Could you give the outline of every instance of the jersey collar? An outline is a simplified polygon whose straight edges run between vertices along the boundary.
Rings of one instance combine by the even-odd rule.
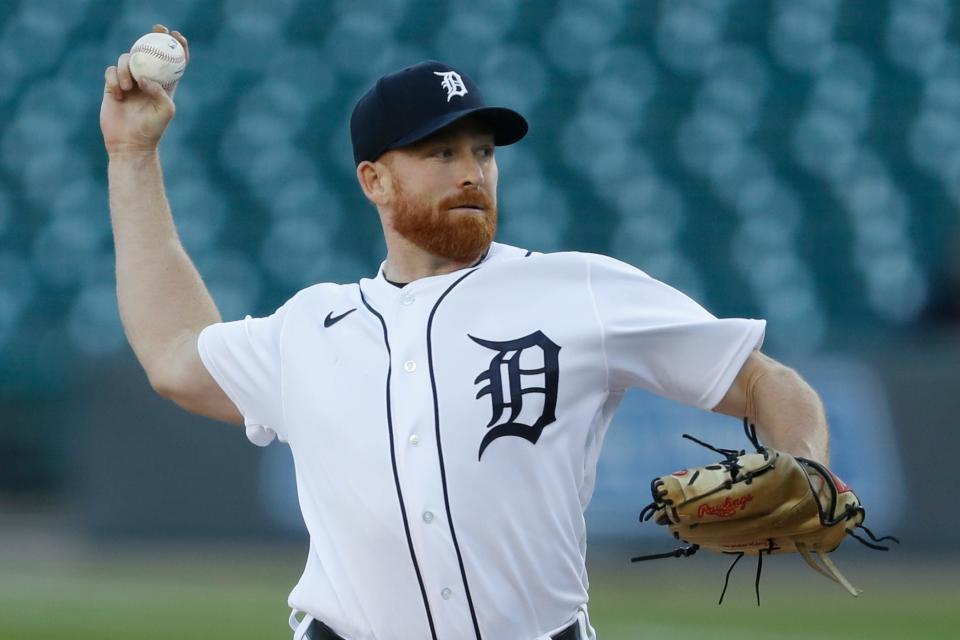
[[[391,285],[399,289],[404,287],[411,283],[403,283],[390,280],[385,276],[385,261],[381,264],[378,276]],[[490,253],[491,247],[488,247],[486,251],[482,255],[475,263],[469,266],[451,273],[455,273],[476,267],[483,263]]]

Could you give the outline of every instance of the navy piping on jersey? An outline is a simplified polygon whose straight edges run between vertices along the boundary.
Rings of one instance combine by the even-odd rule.
[[[445,508],[451,536],[457,556],[459,567],[472,620],[477,640],[482,640],[475,610],[467,580],[463,561],[454,527],[450,506],[441,440],[438,396],[432,354],[432,340],[431,331],[435,314],[439,306],[446,296],[462,281],[478,269],[473,269],[456,280],[439,298],[430,313],[427,326],[427,345],[428,363],[434,406],[436,439]]]
[[[428,600],[424,583],[414,549],[401,488],[396,460],[394,437],[392,422],[391,398],[390,385],[392,370],[391,354],[386,324],[382,316],[366,300],[361,287],[359,289],[361,300],[364,305],[380,322],[383,329],[384,343],[386,347],[388,356],[388,369],[386,381],[386,412],[390,446],[390,453],[394,479],[408,547],[418,581],[432,638],[438,640]]]

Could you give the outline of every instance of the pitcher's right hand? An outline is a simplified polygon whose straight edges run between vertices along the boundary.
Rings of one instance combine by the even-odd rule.
[[[104,94],[100,112],[100,123],[106,149],[110,155],[126,151],[151,151],[156,149],[162,135],[175,113],[173,98],[176,83],[167,92],[157,82],[148,79],[134,80],[129,69],[129,52],[120,55],[116,66],[109,66],[105,72]],[[169,33],[181,43],[189,64],[189,50],[186,38],[177,31],[170,32],[164,25],[154,25],[153,32]]]

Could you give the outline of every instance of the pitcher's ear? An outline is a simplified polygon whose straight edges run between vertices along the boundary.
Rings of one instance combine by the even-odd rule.
[[[375,204],[384,204],[388,194],[389,176],[387,175],[388,169],[384,163],[379,162],[363,161],[357,167],[356,173],[358,181],[366,197]]]

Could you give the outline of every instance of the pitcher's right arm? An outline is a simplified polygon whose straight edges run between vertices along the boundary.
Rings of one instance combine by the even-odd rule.
[[[239,411],[206,370],[196,349],[199,331],[221,319],[214,302],[179,239],[164,188],[157,144],[174,114],[173,87],[169,94],[157,83],[147,79],[133,80],[128,67],[129,54],[120,55],[117,65],[107,68],[100,119],[108,160],[109,204],[115,246],[118,305],[126,336],[155,390],[189,411],[236,424],[243,424]],[[170,34],[180,40],[189,59],[187,40],[176,30]],[[159,24],[153,30],[167,32]]]

